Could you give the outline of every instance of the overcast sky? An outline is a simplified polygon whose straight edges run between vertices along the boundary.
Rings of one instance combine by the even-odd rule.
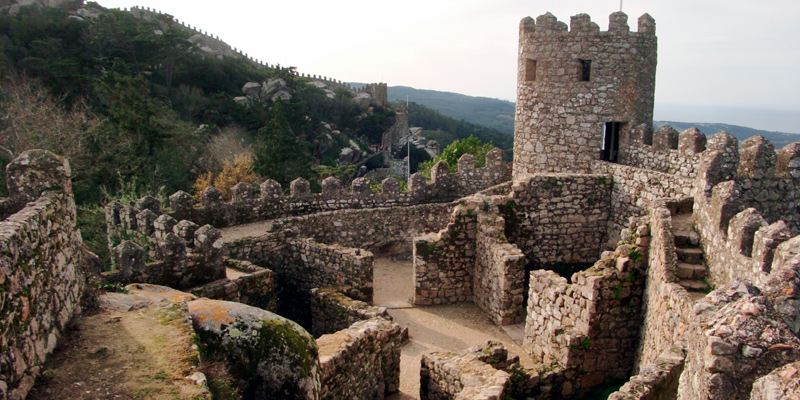
[[[567,24],[570,16],[582,12],[590,14],[603,30],[607,29],[609,14],[619,8],[619,0],[411,0],[397,2],[357,0],[208,1],[186,0],[99,0],[106,7],[146,6],[158,9],[220,37],[231,45],[267,62],[298,67],[301,72],[324,75],[345,81],[376,82],[515,100],[518,23],[525,16],[535,16],[550,11]],[[800,132],[800,0],[625,0],[624,10],[634,31],[638,16],[647,11],[656,19],[659,42],[659,60],[656,98],[658,119],[680,119],[680,105],[712,106],[717,109],[735,107],[749,110],[731,114],[727,121],[707,121],[736,123],[737,114],[753,113],[750,119],[757,118],[758,109],[777,112],[777,116],[755,127]]]

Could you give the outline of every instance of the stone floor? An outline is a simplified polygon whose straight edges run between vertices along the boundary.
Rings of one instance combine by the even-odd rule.
[[[398,324],[409,328],[410,340],[402,349],[401,362],[401,392],[389,399],[419,399],[419,371],[421,354],[429,352],[438,351],[461,351],[469,347],[491,340],[502,342],[508,348],[511,355],[520,355],[523,365],[531,366],[532,362],[525,356],[520,347],[504,329],[495,325],[473,304],[465,304],[425,307],[411,307],[409,300],[413,293],[412,263],[408,261],[397,261],[386,258],[377,258],[375,262],[374,277],[374,304],[390,308],[389,312]],[[515,327],[509,330],[515,333],[520,327]]]

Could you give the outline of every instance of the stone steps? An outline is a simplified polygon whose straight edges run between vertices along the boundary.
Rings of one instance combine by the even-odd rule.
[[[688,291],[693,300],[701,298],[711,289],[705,279],[708,274],[704,258],[704,253],[700,246],[700,239],[698,234],[694,231],[693,224],[693,216],[689,213],[678,214],[673,217],[673,233],[678,263],[676,271],[676,275],[680,279],[678,283]]]
[[[676,249],[677,257],[678,261],[689,264],[703,264],[704,260],[704,254],[702,250],[698,247],[677,247]]]

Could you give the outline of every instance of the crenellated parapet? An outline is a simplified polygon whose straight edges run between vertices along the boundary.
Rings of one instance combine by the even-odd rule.
[[[749,138],[737,146],[736,140],[726,135],[718,135],[709,140],[708,150],[702,154],[695,184],[695,224],[701,237],[708,260],[712,281],[716,284],[725,284],[737,279],[743,279],[763,288],[777,274],[783,274],[787,268],[795,268],[793,259],[800,251],[800,211],[800,180],[796,168],[800,163],[799,143],[793,143],[777,151],[769,141],[759,136]]]
[[[105,209],[110,250],[113,255],[115,270],[107,276],[111,281],[149,283],[185,289],[208,283],[225,277],[225,267],[219,231],[210,225],[200,226],[188,220],[179,221],[168,214],[162,213],[158,201],[147,195],[134,204],[110,203]]]
[[[206,188],[197,202],[189,193],[179,191],[169,197],[169,208],[166,213],[179,220],[184,219],[221,228],[245,223],[291,216],[305,215],[328,211],[406,206],[433,203],[444,203],[500,184],[509,180],[509,165],[503,161],[501,149],[494,149],[487,154],[485,166],[477,167],[471,154],[462,156],[455,172],[450,172],[443,162],[433,167],[430,180],[417,172],[408,179],[407,189],[402,190],[398,181],[392,178],[384,179],[376,192],[368,180],[361,178],[354,179],[348,188],[335,178],[329,177],[320,182],[321,191],[313,194],[311,182],[300,177],[291,182],[287,191],[275,180],[266,180],[260,184],[250,183],[239,183],[232,188],[230,200],[225,200],[219,190],[213,187]],[[153,215],[146,215],[146,219],[153,219]],[[129,211],[122,210],[122,215]]]
[[[667,125],[662,126],[653,132],[648,124],[642,124],[632,129],[620,138],[619,161],[618,163],[673,175],[683,178],[691,179],[695,177],[701,154],[706,150],[707,138],[698,128],[690,128],[680,132]]]

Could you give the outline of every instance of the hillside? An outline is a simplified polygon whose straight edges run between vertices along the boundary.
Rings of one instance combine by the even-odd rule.
[[[511,102],[503,100],[484,97],[476,97],[455,93],[419,89],[403,86],[390,86],[388,90],[389,101],[396,101],[405,102],[407,97],[409,101],[429,107],[449,117],[488,127],[509,135],[513,135],[515,105]]]
[[[450,117],[435,109],[411,101],[408,108],[409,112],[409,122],[410,126],[422,127],[426,138],[436,140],[442,149],[457,139],[462,139],[473,135],[484,142],[490,143],[502,149],[509,155],[513,145],[513,137],[494,129]]]
[[[760,130],[742,126],[719,123],[699,123],[666,121],[654,121],[655,126],[669,125],[679,131],[692,127],[695,127],[708,136],[721,131],[726,131],[741,141],[749,137],[757,135],[763,136],[772,142],[777,149],[790,143],[800,141],[800,134]]]
[[[437,111],[445,116],[494,129],[512,136],[513,132],[515,106],[513,102],[490,98],[469,96],[457,93],[418,89],[404,86],[390,86],[388,96],[393,101],[405,101],[408,95],[408,100],[430,108]],[[667,123],[679,131],[695,126],[708,136],[723,130],[742,140],[755,135],[761,135],[769,140],[778,148],[793,142],[800,141],[800,134],[763,130],[737,125],[721,123],[691,122],[663,121],[655,121],[656,128]]]

